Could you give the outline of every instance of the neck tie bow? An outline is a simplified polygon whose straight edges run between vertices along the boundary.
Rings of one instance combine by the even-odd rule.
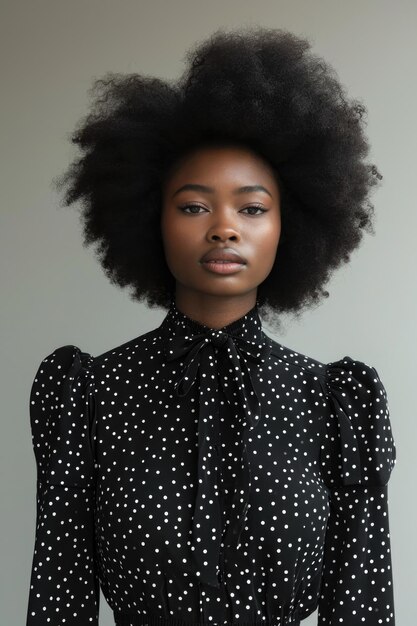
[[[194,562],[193,572],[205,583],[219,588],[220,558],[222,534],[222,521],[220,497],[220,487],[218,483],[220,461],[219,430],[219,395],[222,390],[231,409],[231,413],[240,423],[242,428],[241,455],[241,468],[236,480],[229,527],[224,539],[226,549],[239,548],[241,532],[245,523],[251,488],[251,471],[247,451],[247,434],[258,425],[261,415],[261,404],[252,381],[260,364],[264,363],[269,356],[271,345],[269,338],[263,333],[256,306],[239,320],[219,329],[211,329],[187,317],[173,304],[163,324],[165,332],[165,348],[167,361],[178,360],[181,365],[181,372],[175,383],[175,390],[178,396],[183,397],[187,395],[194,384],[199,384],[198,455],[198,484],[193,519],[191,546]]]

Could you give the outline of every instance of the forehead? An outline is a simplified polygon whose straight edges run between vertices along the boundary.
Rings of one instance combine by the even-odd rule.
[[[236,145],[211,145],[207,146],[200,146],[189,151],[175,161],[167,175],[165,183],[167,187],[186,177],[198,175],[208,178],[212,176],[235,177],[241,175],[245,176],[256,177],[253,181],[255,183],[262,179],[265,182],[276,181],[274,170],[268,161],[248,147]]]

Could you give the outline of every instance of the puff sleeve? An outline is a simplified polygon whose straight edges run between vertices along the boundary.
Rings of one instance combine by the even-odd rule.
[[[370,626],[395,626],[394,600],[388,507],[388,482],[396,460],[396,449],[391,428],[386,391],[375,368],[346,356],[341,360],[327,364],[324,387],[329,409],[325,421],[320,453],[320,460],[323,478],[329,490],[330,512],[326,533],[322,577],[318,608],[318,626],[363,625]]]
[[[84,625],[98,626],[99,600],[99,581],[97,571],[94,535],[95,482],[94,475],[95,468],[92,441],[94,409],[94,388],[91,368],[94,358],[73,345],[59,347],[42,360],[34,379],[30,394],[30,419],[33,447],[37,469],[36,498],[36,527],[26,626],[77,626]]]

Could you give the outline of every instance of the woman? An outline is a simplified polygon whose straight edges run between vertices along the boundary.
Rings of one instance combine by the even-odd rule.
[[[322,288],[334,271],[360,243],[364,229],[372,231],[370,191],[381,176],[375,167],[363,161],[368,149],[362,126],[364,107],[346,96],[331,67],[310,52],[308,42],[281,30],[256,28],[231,32],[219,31],[189,53],[190,66],[176,85],[135,75],[96,82],[96,105],[72,138],[85,151],[57,184],[66,187],[66,204],[82,200],[86,243],[99,242],[99,259],[112,282],[133,287],[133,298],[168,310],[160,326],[96,357],[73,345],[60,346],[41,361],[31,392],[31,422],[38,473],[37,525],[27,619],[28,626],[98,624],[100,587],[118,625],[245,624],[297,625],[317,608],[320,626],[395,624],[388,513],[387,484],[396,460],[386,392],[375,368],[348,356],[327,365],[276,342],[263,331],[261,317],[279,326],[281,312],[298,315],[329,294]]]

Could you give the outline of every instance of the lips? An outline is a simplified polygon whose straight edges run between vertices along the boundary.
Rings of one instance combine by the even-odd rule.
[[[224,262],[245,264],[246,260],[242,257],[234,250],[230,248],[217,248],[209,251],[201,258],[201,262]]]

